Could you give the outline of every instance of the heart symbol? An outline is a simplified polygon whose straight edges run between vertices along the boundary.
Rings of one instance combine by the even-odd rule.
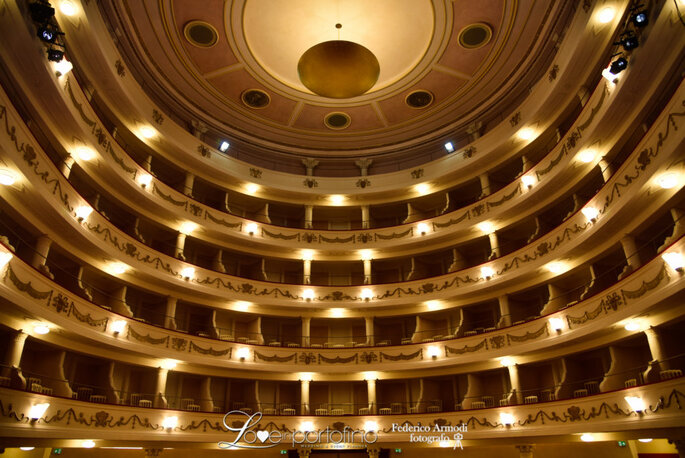
[[[256,433],[258,439],[263,443],[264,443],[269,436],[269,435],[268,431],[261,430],[263,431],[258,431],[257,434]]]

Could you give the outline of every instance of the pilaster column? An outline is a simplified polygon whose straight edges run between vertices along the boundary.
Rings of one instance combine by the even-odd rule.
[[[213,270],[223,273],[227,272],[223,263],[223,250],[219,249],[215,257],[212,266]]]
[[[664,369],[665,354],[662,340],[658,330],[654,327],[650,327],[644,331],[647,338],[648,342],[649,349],[652,357],[652,361],[658,361],[662,370]]]
[[[454,247],[452,250],[453,257],[453,261],[449,267],[448,272],[453,272],[459,270],[465,266],[466,262],[464,258],[460,252]]]
[[[129,317],[133,317],[133,313],[128,305],[126,300],[127,290],[127,286],[123,285],[115,291],[110,300],[110,305],[113,311],[122,315]]]
[[[191,197],[193,196],[193,192],[194,182],[195,177],[192,173],[188,172],[186,172],[185,177],[184,188],[183,193],[187,196]]]
[[[361,208],[361,217],[362,229],[369,229],[370,227],[370,207],[367,205],[362,205]]]
[[[360,175],[363,176],[367,176],[368,174],[368,169],[371,165],[373,163],[373,159],[367,158],[363,159],[362,159],[355,161],[355,165],[360,168]]]
[[[305,205],[304,226],[305,229],[309,229],[313,228],[313,206],[311,205]]]
[[[165,397],[167,378],[168,374],[168,370],[160,367],[157,373],[156,388],[155,397],[153,403],[153,408],[167,408],[167,402]]]
[[[208,131],[208,127],[204,122],[197,120],[192,120],[191,123],[191,131],[194,136],[199,139],[202,140],[204,136]]]
[[[173,329],[173,330],[177,329],[177,325],[175,317],[176,314],[177,298],[169,296],[167,298],[165,312],[164,323],[164,327],[168,329]]]
[[[637,269],[641,266],[641,263],[634,236],[627,235],[620,240],[627,262],[628,266],[632,268],[633,271]]]
[[[526,172],[531,169],[533,165],[531,161],[524,155],[521,156],[522,164],[522,174]]]
[[[301,388],[301,410],[300,415],[310,415],[310,380],[300,380]]]
[[[503,295],[498,298],[499,304],[500,314],[500,318],[498,324],[499,328],[510,326],[512,323],[510,309],[509,299],[507,295]]]
[[[70,176],[71,170],[73,165],[75,161],[73,157],[74,156],[69,155],[63,159],[60,165],[60,172],[68,179]]]
[[[518,365],[514,364],[508,366],[508,370],[510,381],[511,386],[514,393],[513,400],[518,404],[522,404],[523,402],[518,370]]]
[[[466,132],[469,136],[470,141],[474,141],[479,138],[482,134],[482,130],[483,126],[482,121],[475,121],[467,126],[466,131]]]
[[[520,458],[533,458],[533,450],[534,446],[532,445],[518,445],[515,447],[519,450],[519,454]]]
[[[210,412],[214,410],[214,405],[211,393],[211,377],[207,376],[203,378],[200,389],[201,393],[200,406],[201,411]]]
[[[152,172],[152,160],[153,156],[152,155],[148,155],[145,159],[142,165],[142,166],[146,171],[151,172]]]
[[[376,380],[367,380],[367,397],[371,415],[372,414],[375,415],[377,414],[377,408],[376,385]]]
[[[307,259],[306,259],[304,260],[303,261],[303,284],[307,285],[311,284],[311,260]]]
[[[364,272],[364,284],[371,284],[372,282],[371,261],[370,259],[366,260],[363,260]]]
[[[310,342],[310,338],[311,318],[309,317],[302,317],[302,346],[305,347],[309,346]]]
[[[489,195],[491,194],[489,176],[487,173],[484,173],[479,176],[479,178],[481,189],[481,193],[480,197],[484,197]]]
[[[174,256],[177,258],[185,261],[184,251],[184,247],[186,238],[186,234],[179,232],[177,236],[175,251]]]
[[[9,343],[5,356],[4,367],[2,367],[2,375],[6,377],[10,375],[12,368],[19,368],[24,347],[25,342],[28,335],[21,330],[15,331],[15,333]]]
[[[500,249],[498,239],[496,232],[493,232],[489,234],[488,235],[491,251],[490,255],[488,259],[491,259],[496,258],[500,256]]]
[[[319,161],[315,159],[307,158],[306,159],[302,159],[301,163],[305,166],[306,172],[306,176],[313,176],[313,171],[315,167],[319,164]]]
[[[607,161],[604,157],[601,158],[598,164],[600,168],[603,178],[604,182],[607,183],[613,174],[613,167],[611,163]]]
[[[375,340],[374,333],[375,335],[374,324],[374,317],[370,317],[366,316],[365,319],[366,337],[366,341],[367,345],[373,345],[375,344]]]
[[[51,245],[52,241],[47,235],[43,234],[36,239],[35,251],[32,257],[31,265],[35,268],[47,275],[51,277],[50,272],[46,264],[47,259]]]

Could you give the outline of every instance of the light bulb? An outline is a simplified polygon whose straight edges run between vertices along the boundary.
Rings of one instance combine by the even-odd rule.
[[[75,209],[75,211],[76,217],[80,220],[86,220],[93,211],[93,208],[89,206],[85,205],[84,206],[80,206]]]
[[[113,322],[112,321],[111,329],[113,333],[117,333],[118,334],[123,332],[127,325],[126,321],[122,320],[117,320]]]
[[[33,331],[35,334],[44,335],[49,333],[50,332],[50,328],[48,325],[44,324],[40,323],[42,324],[37,324],[33,326]]]
[[[195,274],[195,269],[192,267],[186,267],[181,270],[180,275],[184,278],[193,278]]]
[[[149,126],[141,126],[139,129],[139,133],[143,138],[150,139],[156,136],[157,132],[153,127]]]
[[[8,186],[13,185],[16,181],[17,178],[15,173],[8,169],[0,169],[0,185],[3,185]]]
[[[605,7],[598,12],[596,17],[598,22],[604,24],[611,22],[615,16],[615,9],[612,7]]]
[[[80,160],[85,161],[90,161],[96,156],[96,152],[92,148],[85,146],[79,146],[72,151]]]
[[[45,413],[49,407],[51,405],[48,403],[39,403],[41,404],[36,404],[30,407],[28,414],[29,419],[38,419],[42,417]]]
[[[589,163],[595,160],[596,154],[597,154],[595,150],[591,149],[583,149],[578,155],[578,160],[584,163]]]
[[[517,137],[522,140],[525,141],[531,140],[535,137],[536,133],[533,129],[529,127],[527,127],[520,129],[517,133]]]
[[[62,0],[60,3],[59,8],[61,13],[67,16],[74,16],[78,11],[78,9],[74,3],[70,0]]]
[[[162,426],[166,429],[172,429],[177,427],[178,423],[178,417],[176,416],[173,416],[169,417],[165,417],[163,421]]]
[[[180,225],[179,230],[179,232],[186,235],[190,235],[194,230],[198,228],[198,226],[196,223],[189,221],[185,221]]]

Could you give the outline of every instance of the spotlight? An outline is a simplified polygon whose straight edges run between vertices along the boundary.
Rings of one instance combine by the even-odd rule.
[[[609,69],[612,74],[616,75],[626,69],[628,63],[626,59],[622,57],[621,57],[616,60],[612,62]]]
[[[40,26],[37,33],[38,37],[43,41],[51,44],[55,42],[59,34],[63,34],[56,30],[48,24]]]
[[[44,23],[51,19],[55,14],[55,9],[48,4],[40,2],[36,2],[29,5],[30,13],[32,18],[34,22]]]
[[[623,35],[620,42],[616,43],[622,46],[625,51],[631,51],[639,46],[639,41],[637,37],[631,32],[630,32]]]
[[[64,51],[57,49],[48,49],[47,52],[48,60],[54,62],[60,62],[63,60],[64,56]]]
[[[640,11],[633,15],[631,19],[634,25],[638,27],[643,27],[647,25],[648,23],[648,16],[646,11]]]

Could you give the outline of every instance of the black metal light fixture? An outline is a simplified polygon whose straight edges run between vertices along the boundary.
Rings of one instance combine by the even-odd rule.
[[[38,1],[31,4],[29,6],[30,13],[33,21],[40,23],[45,23],[49,21],[55,14],[55,9],[51,7],[49,3],[47,2]]]
[[[610,68],[610,72],[615,75],[621,72],[626,69],[628,64],[627,60],[623,57],[619,57],[619,58],[611,63]]]
[[[64,57],[64,52],[65,51],[57,49],[51,48],[47,50],[47,52],[48,60],[54,62],[61,62]]]
[[[49,43],[55,43],[59,35],[65,35],[53,26],[49,24],[46,24],[38,27],[37,36],[43,41]]]
[[[636,27],[645,27],[648,23],[648,15],[646,10],[642,10],[637,12],[633,15],[631,19],[633,23]]]
[[[625,51],[631,51],[639,46],[639,41],[636,35],[632,32],[627,32],[623,34],[622,33],[620,42],[615,44],[621,45]]]

